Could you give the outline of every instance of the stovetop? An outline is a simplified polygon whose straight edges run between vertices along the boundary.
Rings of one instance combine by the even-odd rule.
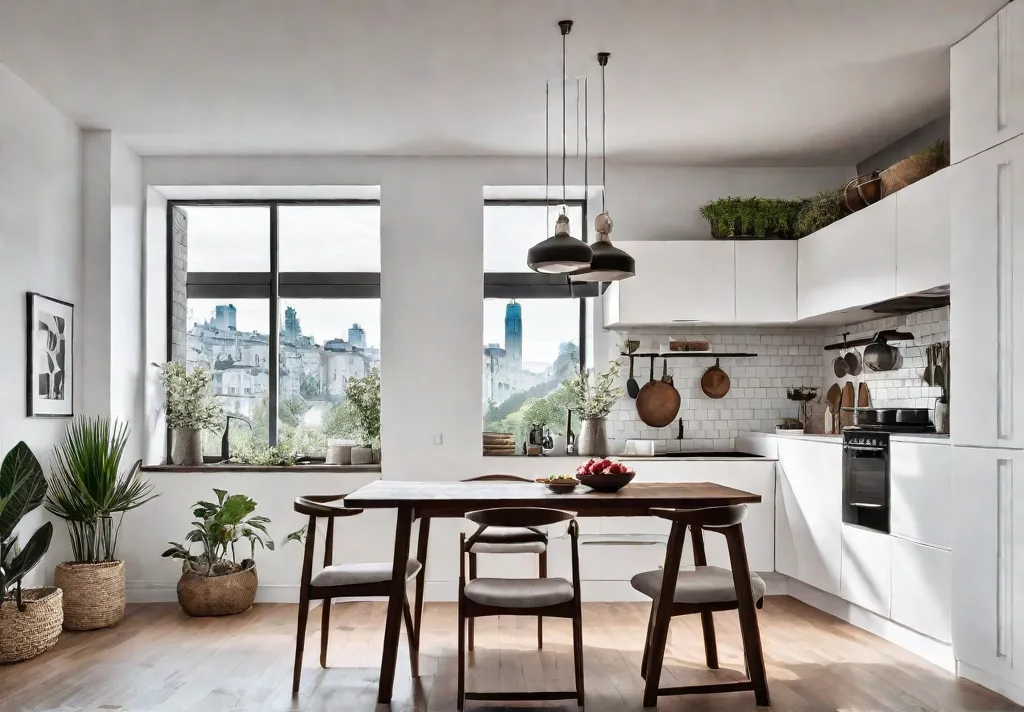
[[[893,424],[881,424],[875,425],[863,424],[842,429],[844,433],[851,431],[863,431],[896,434],[924,434],[936,432],[934,424],[930,423],[926,424],[912,424],[897,423]]]

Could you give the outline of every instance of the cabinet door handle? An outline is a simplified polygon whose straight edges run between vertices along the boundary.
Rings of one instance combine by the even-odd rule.
[[[1013,197],[1014,167],[1010,161],[998,164],[997,173],[996,298],[997,302],[996,321],[996,358],[997,400],[996,404],[997,436],[1001,441],[1013,439],[1015,426],[1014,419],[1013,327],[1014,312],[1013,261]]]
[[[876,503],[852,502],[848,503],[852,506],[862,508],[882,508],[884,505]]]
[[[997,462],[997,498],[996,505],[997,525],[996,628],[996,655],[1000,658],[1009,658],[1012,642],[1012,559],[1013,555],[1012,546],[1013,537],[1012,504],[1013,495],[1012,488],[1012,463],[1010,459],[1000,458]]]

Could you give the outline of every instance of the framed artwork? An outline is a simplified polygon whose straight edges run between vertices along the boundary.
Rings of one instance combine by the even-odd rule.
[[[73,365],[74,305],[36,293],[28,292],[27,300],[27,416],[32,417],[69,417],[73,415],[74,370]]]

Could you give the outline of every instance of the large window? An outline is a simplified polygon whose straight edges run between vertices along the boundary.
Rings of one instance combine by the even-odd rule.
[[[345,417],[343,407],[348,379],[365,377],[380,361],[380,265],[379,202],[371,201],[172,202],[169,206],[169,356],[211,371],[214,391],[227,413],[242,419],[231,423],[231,449],[278,445],[298,456],[323,457],[328,439],[354,436],[350,418]],[[220,432],[204,435],[204,454],[211,460],[220,459]]]
[[[551,234],[560,206],[547,206],[543,201],[519,201],[515,202],[486,202],[484,209],[484,258],[485,280],[483,361],[483,426],[485,432],[507,432],[515,434],[520,444],[532,424],[546,425],[554,434],[565,434],[566,410],[558,395],[559,384],[580,370],[584,348],[586,303],[583,297],[595,295],[596,285],[570,285],[564,276],[535,274],[526,266],[526,253],[532,245]],[[573,235],[585,239],[586,232],[584,204],[580,201],[569,204],[567,211]]]

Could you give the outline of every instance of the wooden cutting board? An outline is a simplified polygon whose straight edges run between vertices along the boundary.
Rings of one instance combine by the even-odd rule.
[[[867,408],[871,406],[871,398],[869,388],[867,382],[861,382],[858,387],[857,406],[859,408]]]
[[[840,422],[840,427],[851,427],[854,423],[854,414],[853,410],[846,410],[855,406],[855,390],[852,382],[847,380],[842,389],[841,401]]]

